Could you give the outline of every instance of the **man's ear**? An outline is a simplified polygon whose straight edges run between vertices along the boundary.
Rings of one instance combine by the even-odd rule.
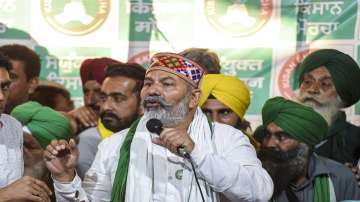
[[[39,81],[38,77],[33,77],[35,78],[31,78],[28,82],[29,82],[29,87],[28,92],[29,94],[33,93],[38,85]]]
[[[201,90],[198,88],[194,88],[191,93],[191,98],[189,104],[189,108],[192,109],[197,107],[200,100],[201,94]]]

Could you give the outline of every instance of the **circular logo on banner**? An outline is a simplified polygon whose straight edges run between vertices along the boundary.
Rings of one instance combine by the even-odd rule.
[[[110,0],[71,0],[67,1],[49,0],[41,0],[41,10],[44,17],[49,24],[56,30],[63,33],[70,35],[84,35],[89,33],[99,28],[103,23],[106,19],[110,11]]]
[[[293,78],[293,74],[298,64],[300,64],[304,59],[304,58],[312,52],[316,50],[317,49],[307,49],[300,51],[295,54],[288,59],[281,68],[278,77],[278,82],[279,90],[281,95],[286,98],[290,98],[293,97],[292,81],[292,77],[293,79],[297,79],[298,78]]]
[[[253,34],[259,30],[268,22],[272,15],[273,9],[273,0],[209,0],[205,0],[205,14],[207,19],[212,26],[217,30],[226,34],[233,36],[245,36]]]

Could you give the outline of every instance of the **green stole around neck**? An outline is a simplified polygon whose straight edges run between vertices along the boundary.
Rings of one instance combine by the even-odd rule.
[[[334,191],[333,189],[331,180],[328,174],[323,174],[315,177],[314,181],[313,190],[313,202],[330,202],[336,200]],[[276,198],[274,198],[270,201],[274,202],[277,202]]]
[[[128,132],[120,149],[120,157],[119,159],[115,177],[113,184],[111,196],[111,202],[125,202],[126,187],[128,171],[130,156],[130,154],[131,144],[140,120],[140,118],[139,118],[131,124],[130,128]],[[211,118],[207,117],[207,119],[211,132],[211,136],[213,135],[213,131]]]
[[[137,126],[140,120],[140,118],[139,118],[131,124],[130,128],[120,149],[120,157],[119,159],[115,177],[113,184],[111,196],[111,202],[124,202],[125,200],[126,185],[130,156],[130,150],[132,141],[136,131]]]

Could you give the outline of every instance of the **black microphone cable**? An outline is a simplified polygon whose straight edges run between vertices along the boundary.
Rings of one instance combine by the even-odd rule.
[[[200,191],[201,197],[203,202],[205,202],[204,196],[199,182],[196,172],[194,164],[191,156],[189,156],[191,155],[187,153],[183,155],[185,156],[184,157],[189,160],[190,163],[194,174],[197,185]]]

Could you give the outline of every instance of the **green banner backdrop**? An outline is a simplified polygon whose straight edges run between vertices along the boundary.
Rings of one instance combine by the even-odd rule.
[[[309,53],[320,48],[335,48],[348,54],[360,61],[360,43],[358,6],[359,0],[163,0],[65,0],[61,1],[49,0],[0,0],[0,44],[19,43],[26,45],[33,49],[40,55],[42,62],[41,78],[55,81],[63,84],[72,94],[77,106],[82,105],[82,90],[79,75],[79,68],[82,61],[90,57],[112,57],[122,61],[132,61],[147,65],[149,56],[160,51],[178,52],[186,48],[193,47],[210,48],[220,55],[223,74],[236,75],[246,82],[251,90],[252,101],[246,117],[255,125],[259,124],[261,107],[267,98],[279,95],[290,97],[297,85],[294,75],[297,65]],[[360,124],[360,103],[346,110],[349,119],[356,124]],[[354,81],[354,85],[359,85],[359,81]]]

